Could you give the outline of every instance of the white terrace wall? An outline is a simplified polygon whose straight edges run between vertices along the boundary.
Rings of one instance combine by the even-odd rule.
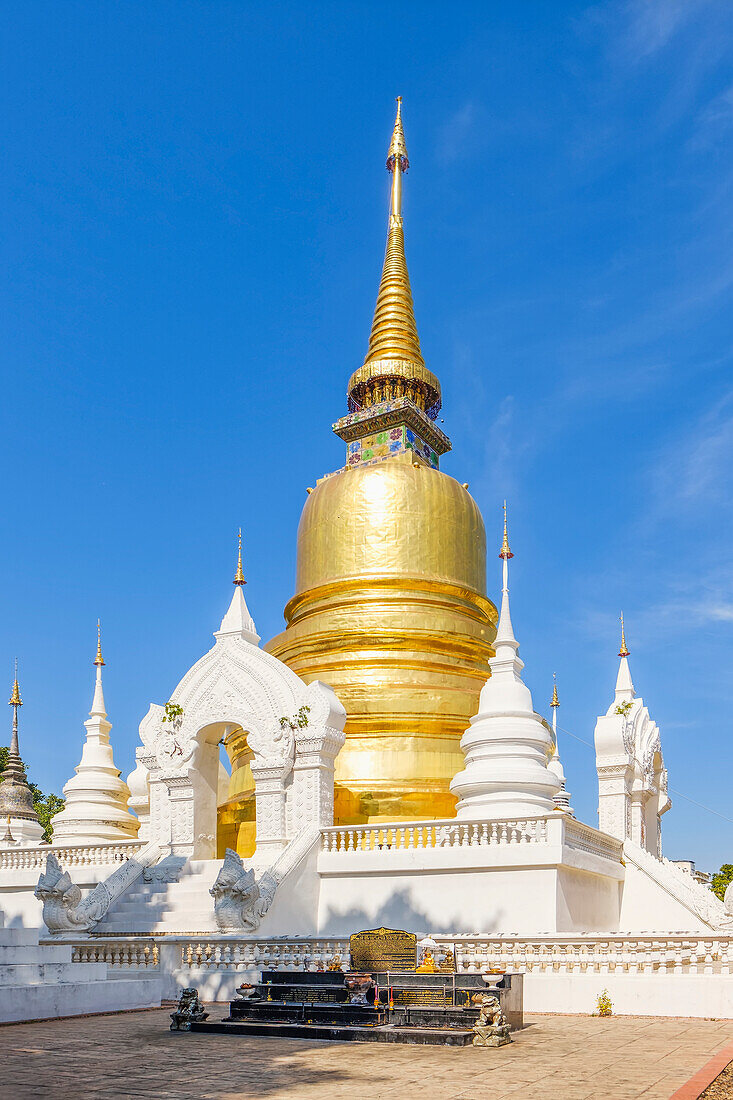
[[[443,821],[324,829],[318,872],[321,880],[318,919],[318,935],[345,935],[359,928],[384,924],[393,927],[433,927],[445,932],[515,932],[526,935],[557,931],[618,931],[621,885],[624,875],[620,843],[558,813],[547,817],[504,822]]]
[[[608,936],[501,937],[445,935],[432,931],[430,936],[453,950],[459,972],[475,973],[491,967],[524,974],[524,1012],[591,1013],[599,993],[607,988],[616,1014],[733,1018],[733,983],[730,972],[733,959],[733,938],[726,936],[649,936],[642,938]],[[183,986],[194,985],[205,1000],[233,1000],[235,989],[262,970],[295,970],[323,968],[336,953],[348,960],[349,943],[346,937],[315,938],[238,936],[168,936],[115,940],[89,939],[76,942],[73,958],[80,962],[105,962],[119,977],[131,972],[162,978],[163,997],[173,997]]]

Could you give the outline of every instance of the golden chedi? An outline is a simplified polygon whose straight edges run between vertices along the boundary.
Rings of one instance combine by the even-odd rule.
[[[306,500],[298,531],[296,592],[285,608],[287,629],[265,647],[308,682],[319,679],[331,685],[347,710],[346,742],[336,761],[336,823],[454,816],[455,798],[449,791],[450,779],[464,766],[459,741],[477,707],[480,690],[487,677],[497,610],[485,595],[485,532],[479,509],[464,486],[438,469],[439,459],[452,445],[435,421],[442,402],[438,378],[426,367],[420,350],[405,256],[401,205],[403,177],[409,162],[399,107],[386,165],[393,177],[386,253],[366,358],[347,385],[349,414],[334,424],[334,432],[347,443],[346,467],[321,479]]]

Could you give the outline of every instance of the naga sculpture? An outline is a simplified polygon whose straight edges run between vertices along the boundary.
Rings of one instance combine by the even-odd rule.
[[[34,895],[43,903],[43,920],[51,934],[88,932],[105,916],[114,901],[141,877],[146,868],[155,862],[160,857],[160,846],[152,842],[138,852],[137,857],[128,859],[105,880],[99,883],[84,898],[79,887],[73,883],[68,872],[63,870],[53,852],[48,852],[45,871],[41,873]]]
[[[43,904],[43,920],[51,933],[87,931],[104,916],[108,908],[108,901],[103,883],[98,884],[83,900],[80,888],[72,882],[68,872],[62,870],[54,854],[50,852],[47,856],[45,871],[40,875],[34,894]]]
[[[253,868],[246,868],[240,856],[232,849],[226,849],[224,862],[214,883],[209,892],[214,899],[214,912],[219,929],[223,932],[255,931],[272,904],[278,887],[285,877],[295,869],[319,840],[320,832],[318,828],[308,825],[288,844],[269,868],[256,880]]]
[[[260,898],[260,891],[252,868],[245,869],[242,861],[238,854],[231,849],[226,849],[224,862],[212,887],[209,892],[214,899],[214,913],[219,928],[221,932],[253,931],[258,928],[261,915],[258,909]]]

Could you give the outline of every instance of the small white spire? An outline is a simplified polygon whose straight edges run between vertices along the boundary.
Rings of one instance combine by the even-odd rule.
[[[550,705],[552,709],[553,732],[555,741],[555,748],[554,755],[558,756],[557,741],[557,709],[560,704],[557,690],[556,673],[553,673],[553,693]]]
[[[560,786],[559,791],[555,794],[553,799],[557,809],[574,817],[574,812],[570,806],[570,796],[566,789],[566,779],[563,766],[559,754],[557,731],[557,711],[560,705],[557,689],[556,674],[553,672],[553,693],[550,705],[552,709],[552,720],[554,740],[554,747],[552,756],[547,768],[555,775]]]
[[[621,643],[619,654],[620,662],[615,691],[615,702],[632,701],[636,695],[634,686],[632,681],[628,658],[630,654],[626,642],[623,612],[620,616],[621,628]]]
[[[521,683],[521,671],[525,665],[517,655],[519,644],[514,634],[510,611],[508,580],[508,560],[514,556],[509,547],[507,535],[507,508],[505,500],[503,504],[504,516],[503,542],[499,555],[503,560],[502,575],[502,596],[500,613],[494,645],[495,657],[491,659],[492,677],[509,674]]]
[[[237,567],[234,580],[235,590],[228,609],[220,625],[219,630],[214,633],[216,639],[227,636],[238,636],[254,645],[259,645],[260,637],[257,633],[254,621],[248,609],[244,595],[243,588],[246,583],[243,572],[242,561],[242,535],[240,526],[238,536],[238,550]]]
[[[97,629],[98,634],[97,645],[97,651],[94,663],[96,667],[96,676],[93,700],[91,709],[89,713],[91,717],[107,718],[107,713],[105,707],[105,702],[103,693],[102,676],[102,668],[105,663],[102,657],[101,646],[101,625],[98,618]]]

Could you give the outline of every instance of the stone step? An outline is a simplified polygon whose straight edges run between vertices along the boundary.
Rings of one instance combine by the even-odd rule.
[[[34,944],[38,943],[39,933],[37,929],[25,928],[19,927],[17,928],[10,927],[6,928],[0,928],[0,947],[5,946],[17,946]]]
[[[113,981],[75,981],[45,985],[20,985],[3,987],[3,994],[0,998],[0,1022],[15,1022],[120,1011],[160,1006],[162,985],[160,978],[132,978]]]
[[[39,945],[36,932],[36,943],[17,946],[0,945],[0,965],[20,963],[31,963],[36,964],[40,962],[47,963],[71,963],[72,957],[72,947],[64,944],[52,945]]]
[[[198,920],[195,916],[176,922],[151,920],[149,914],[146,918],[135,921],[121,920],[110,921],[96,926],[95,933],[100,936],[139,933],[143,935],[166,932],[171,933],[197,933],[212,934],[219,931],[212,914],[205,919]]]
[[[466,1046],[472,1043],[474,1032],[452,1029],[396,1027],[390,1025],[376,1026],[311,1025],[306,1024],[251,1022],[206,1022],[194,1023],[190,1029],[195,1032],[205,1032],[247,1036],[359,1042],[373,1042],[430,1045]]]
[[[40,961],[36,963],[11,963],[0,965],[0,987],[19,985],[77,981],[101,981],[107,978],[107,966],[103,963],[92,963],[50,962]]]

